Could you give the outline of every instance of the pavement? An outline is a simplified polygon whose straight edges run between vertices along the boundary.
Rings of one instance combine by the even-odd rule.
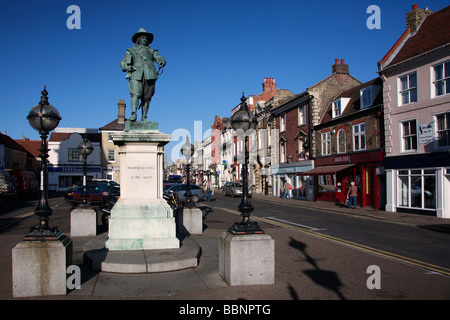
[[[97,237],[71,237],[73,242],[73,263],[81,268],[81,286],[62,296],[34,297],[13,300],[156,300],[200,301],[229,300],[377,300],[419,299],[446,300],[450,299],[450,277],[414,266],[406,264],[362,250],[356,250],[348,245],[319,238],[313,235],[285,228],[260,219],[260,227],[275,240],[275,281],[274,285],[230,286],[219,275],[219,238],[233,223],[241,220],[236,212],[217,207],[213,202],[199,202],[199,207],[203,213],[203,234],[190,236],[188,241],[193,241],[200,249],[197,266],[175,271],[137,274],[129,274],[95,271],[84,264],[83,257],[86,246],[95,239],[105,238],[105,230],[99,230]],[[351,217],[371,219],[410,226],[428,226],[447,233],[450,225],[449,219],[439,219],[432,216],[404,213],[393,213],[367,208],[349,209],[330,202],[310,202],[293,199],[283,199],[254,193],[253,198],[263,199],[272,203],[283,203],[293,207],[313,208]],[[0,279],[0,299],[12,299],[11,260],[11,250],[23,237],[30,225],[30,219],[25,219],[16,225],[0,232],[0,265],[2,272]],[[370,290],[367,285],[368,277],[367,268],[372,265],[382,266],[383,274],[383,287],[379,290]],[[67,208],[63,204],[56,207],[50,221],[69,236]],[[434,290],[423,290],[424,286]]]

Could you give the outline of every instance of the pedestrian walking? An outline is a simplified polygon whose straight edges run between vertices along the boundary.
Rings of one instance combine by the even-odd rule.
[[[356,209],[357,203],[357,187],[356,187],[354,182],[352,180],[351,185],[347,193],[347,197],[349,198],[348,207],[349,209],[351,206],[353,202],[354,205],[354,209]]]
[[[214,188],[214,187],[211,180],[208,179],[207,183],[206,184],[206,193],[207,201],[210,202],[212,201],[212,196]]]
[[[288,181],[285,181],[283,188],[283,199],[291,198],[290,197],[290,185]]]

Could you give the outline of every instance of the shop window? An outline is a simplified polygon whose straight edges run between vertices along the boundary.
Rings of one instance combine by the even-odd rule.
[[[400,207],[423,209],[436,209],[436,172],[433,168],[428,170],[399,170],[398,175],[398,187],[399,191],[398,195],[399,199],[398,203]]]
[[[335,186],[335,176],[333,175],[319,175],[318,178],[319,185],[318,190],[320,192],[335,192],[336,187]]]

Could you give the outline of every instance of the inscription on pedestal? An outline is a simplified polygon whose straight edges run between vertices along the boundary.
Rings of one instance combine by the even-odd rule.
[[[143,166],[129,166],[126,168],[130,171],[130,176],[129,176],[131,180],[139,181],[142,180],[147,181],[151,179],[153,179],[153,175],[149,171],[153,169],[152,167],[148,166],[147,167]]]

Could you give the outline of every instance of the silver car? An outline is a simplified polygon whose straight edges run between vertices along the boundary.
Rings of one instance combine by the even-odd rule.
[[[185,194],[187,189],[187,185],[185,184],[174,184],[168,188],[163,191],[163,194],[167,195],[171,192],[177,194],[179,201],[184,202],[186,201]],[[204,190],[200,186],[193,184],[190,185],[191,193],[193,194],[193,198],[192,199],[194,203],[196,203],[201,200],[204,200],[205,194]]]
[[[242,189],[243,187],[242,182],[226,182],[224,186],[222,187],[223,191],[223,195],[226,196],[228,195],[233,197],[238,196],[242,196]],[[248,194],[249,197],[253,196],[252,195],[252,189],[253,188],[249,187]]]

